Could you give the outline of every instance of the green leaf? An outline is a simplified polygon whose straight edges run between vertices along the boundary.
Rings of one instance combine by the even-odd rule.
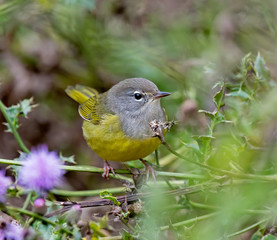
[[[247,73],[252,71],[253,69],[253,58],[251,53],[249,53],[242,59],[241,64],[241,70],[240,68],[241,73],[240,74],[245,77],[247,74]]]
[[[215,117],[216,113],[217,112],[212,112],[204,110],[198,110],[199,113],[203,113],[209,117],[213,119]]]
[[[201,135],[197,137],[200,139],[214,139],[216,138],[211,135]]]
[[[14,105],[6,109],[8,115],[12,123],[15,126],[16,130],[19,126],[18,123],[19,109],[19,105]],[[8,123],[2,123],[7,126],[7,132],[12,132],[12,131]]]
[[[213,96],[213,101],[215,105],[217,108],[218,109],[223,106],[224,106],[225,103],[224,102],[225,89],[224,82],[221,86],[220,90]]]
[[[188,142],[184,142],[182,141],[183,144],[187,147],[191,149],[196,153],[198,157],[200,157],[202,153],[201,153],[198,142],[196,140],[192,139]]]
[[[107,191],[104,191],[100,193],[100,197],[104,199],[108,199],[112,201],[115,205],[119,206],[122,204],[118,201],[117,200],[114,196],[113,197],[111,193]]]
[[[76,162],[74,158],[76,157],[73,155],[68,157],[64,157],[61,152],[59,155],[59,158],[64,162],[73,163],[71,164],[76,164]]]
[[[263,57],[262,58],[259,52],[255,60],[254,65],[258,79],[262,81],[268,81],[272,78],[270,78],[270,74],[269,70],[266,65],[265,61]]]
[[[222,123],[230,123],[233,121],[230,121],[226,120],[224,115],[222,115],[219,111],[218,114],[217,114],[215,123],[217,124]]]
[[[96,222],[92,221],[90,221],[89,224],[90,229],[94,231],[95,232],[97,232],[100,228]]]
[[[37,105],[38,104],[33,104],[33,98],[29,98],[31,99],[25,99],[19,103],[20,105],[20,109],[21,113],[25,116],[23,117],[27,117],[27,115],[30,111],[31,113],[32,108],[36,107]]]
[[[27,115],[32,109],[33,108],[37,106],[37,104],[33,104],[33,98],[29,98],[31,99],[25,99],[16,105],[13,105],[5,109],[8,115],[8,116],[11,120],[12,123],[15,127],[17,129],[19,128],[18,119],[19,115],[22,115],[27,118]],[[8,123],[5,123],[3,124],[7,126],[7,131],[10,132],[12,132]]]
[[[277,237],[274,236],[270,234],[269,234],[265,236],[260,240],[277,240]]]
[[[251,238],[251,240],[261,240],[260,234],[259,233],[255,233]]]
[[[251,100],[251,96],[247,93],[244,91],[240,89],[237,91],[235,91],[225,94],[225,96],[232,97],[240,97],[245,100]]]
[[[135,239],[124,229],[122,229],[121,234],[123,240],[130,240]]]
[[[99,228],[108,228],[109,219],[107,215],[104,215],[99,221]]]

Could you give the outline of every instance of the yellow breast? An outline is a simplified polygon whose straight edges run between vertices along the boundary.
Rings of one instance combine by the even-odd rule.
[[[96,153],[102,158],[109,161],[118,161],[122,162],[127,161],[143,158],[152,153],[160,144],[160,140],[156,137],[152,137],[150,136],[143,139],[130,139],[125,136],[122,130],[120,125],[119,118],[115,115],[106,115],[101,123],[101,124],[96,125],[88,121],[84,121],[83,126],[83,133],[86,140],[91,149]]]

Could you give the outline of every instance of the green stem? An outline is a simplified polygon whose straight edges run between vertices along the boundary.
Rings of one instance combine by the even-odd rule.
[[[24,204],[22,208],[22,210],[26,210],[31,200],[32,194],[34,192],[29,192],[25,200]]]
[[[127,220],[121,218],[121,222],[133,232],[135,232],[135,229],[129,224]]]
[[[99,173],[103,173],[103,168],[101,168],[90,166],[82,165],[84,166],[80,165],[76,166],[77,165],[73,166],[69,166],[63,165],[62,168],[63,169],[67,171],[71,171],[84,172],[90,172]],[[115,173],[122,174],[130,174],[130,172],[129,170],[121,169],[115,169]]]
[[[162,231],[169,229],[171,227],[179,227],[187,225],[194,223],[198,221],[201,221],[215,216],[219,213],[213,213],[205,215],[198,217],[197,217],[183,221],[179,222],[169,225],[164,226],[159,229]]]
[[[194,202],[190,200],[189,201],[190,205],[193,207],[202,209],[211,210],[218,210],[221,208],[219,207],[218,207],[210,205],[199,203]],[[269,213],[269,211],[265,210],[259,210],[249,209],[245,209],[244,212],[252,214],[261,214],[268,215]]]
[[[107,188],[91,190],[72,191],[59,189],[55,189],[51,190],[51,193],[55,194],[55,195],[71,197],[75,197],[94,196],[99,196],[100,193],[104,191],[107,191],[113,194],[124,193],[126,192],[126,187],[117,187],[115,188]],[[149,182],[148,185],[150,187],[154,186],[155,187],[159,186],[161,187],[169,185],[163,181],[157,181],[155,182]],[[170,181],[171,186],[172,184],[176,186],[182,186],[184,185],[184,181],[180,180],[175,180],[177,181]],[[172,189],[176,189],[176,187],[172,187]]]
[[[104,171],[104,169],[102,168],[98,168],[93,166],[79,165],[72,166],[62,165],[61,168],[67,171],[87,172],[99,173],[103,173]],[[115,177],[111,172],[109,175],[110,178],[121,180],[126,180],[130,182],[132,182],[132,179],[122,175],[120,174],[131,174],[129,170],[121,169],[114,169],[114,170],[116,174]]]
[[[225,87],[224,83],[222,87],[220,90],[221,92],[222,90],[222,94],[217,105],[216,111],[214,117],[211,121],[211,123],[209,127],[209,129],[211,136],[212,136],[214,129],[216,125],[218,115],[221,107],[222,101],[224,97]],[[208,138],[205,144],[204,150],[203,152],[204,160],[205,162],[208,158],[207,156],[208,154],[208,150],[211,143],[212,138]]]
[[[193,174],[187,173],[182,173],[166,172],[158,171],[156,172],[157,176],[166,177],[171,177],[183,179],[189,179],[202,180],[206,179],[206,177],[202,175]],[[99,173],[103,173],[103,168],[99,168],[91,166],[84,166],[86,165],[80,166],[82,165],[76,166],[64,166],[63,164],[62,169],[63,169],[67,171],[87,172]],[[19,161],[4,159],[0,159],[0,163],[3,164],[10,165],[14,165],[21,166],[23,162]],[[114,171],[117,173],[124,174],[131,174],[129,170],[122,169],[118,169]],[[130,180],[130,178],[126,178],[126,180]],[[120,177],[123,178],[123,176]]]
[[[22,166],[22,162],[20,161],[5,159],[0,159],[0,163],[3,164],[9,165]]]
[[[48,219],[38,214],[27,210],[21,209],[14,207],[10,206],[6,206],[6,209],[9,211],[22,213],[22,214],[35,218],[44,222],[53,226],[57,226],[55,225],[57,224]],[[70,232],[70,231],[64,228],[61,228],[61,230],[68,234],[74,235]]]
[[[191,160],[188,158],[178,153],[174,150],[171,147],[166,141],[162,141],[162,143],[170,152],[178,157],[187,161],[194,164],[207,169],[209,170],[218,171],[216,172],[227,173],[225,172],[230,173],[227,171],[215,168],[211,166],[207,165]]]
[[[55,189],[51,190],[51,193],[55,194],[55,195],[71,197],[84,196],[99,196],[100,193],[104,191],[107,191],[113,194],[119,193],[123,193],[126,191],[126,187],[118,187],[116,188],[111,188],[96,190],[78,191],[71,191]]]
[[[121,240],[122,238],[122,236],[112,236],[110,237],[101,237],[98,239],[103,240]]]
[[[155,156],[156,164],[159,168],[160,166],[158,153],[158,150],[156,148],[155,152]]]
[[[0,109],[4,116],[16,140],[21,148],[24,152],[28,153],[30,152],[28,148],[26,147],[18,133],[10,118],[7,113],[5,105],[3,104],[1,100],[0,101]]]
[[[249,231],[257,227],[267,221],[268,221],[268,219],[264,219],[254,224],[243,229],[232,234],[227,235],[227,238],[229,238],[237,236],[241,234]]]
[[[192,202],[194,201],[189,200],[190,205],[195,208],[205,209],[210,210],[216,210],[220,208],[218,207],[209,205],[200,203]]]
[[[257,180],[262,181],[273,181],[273,182],[277,181],[277,175],[262,175],[248,174],[231,172],[226,170],[218,169],[214,167],[195,162],[179,154],[172,149],[171,148],[168,144],[164,145],[167,147],[169,151],[176,155],[178,157],[192,163],[216,172],[222,173],[232,177],[247,179]],[[166,172],[156,171],[157,175],[160,176],[173,177],[183,179],[191,179],[202,180],[206,179],[206,177],[202,175],[183,173]],[[103,168],[99,168],[91,166],[67,166],[61,165],[62,169],[69,171],[87,172],[102,173],[103,173]],[[22,162],[20,161],[11,160],[5,159],[0,159],[1,164],[22,166]],[[131,174],[129,170],[122,169],[118,169],[114,171],[120,174]],[[112,173],[110,177],[113,177]]]
[[[191,163],[199,166],[212,171],[224,174],[231,177],[241,178],[258,180],[265,181],[277,181],[277,175],[266,175],[268,176],[260,175],[248,174],[231,172],[226,170],[220,169],[207,165],[191,160],[184,156],[178,153],[170,147],[166,141],[162,141],[163,145],[172,153],[178,157],[187,161]]]
[[[201,180],[203,180],[208,179],[205,176],[201,175],[186,173],[182,173],[168,172],[156,171],[157,176],[167,177],[171,177],[183,179]]]

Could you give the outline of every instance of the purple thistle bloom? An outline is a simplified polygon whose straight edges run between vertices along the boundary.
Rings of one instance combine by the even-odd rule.
[[[32,148],[31,153],[26,156],[24,160],[23,165],[19,172],[19,183],[26,187],[26,188],[34,190],[40,193],[45,193],[52,189],[56,186],[60,184],[63,176],[64,172],[61,168],[62,161],[61,161],[56,152],[49,152],[47,145],[42,145],[33,150]]]
[[[0,202],[5,202],[5,195],[7,191],[7,189],[11,183],[11,179],[10,177],[6,177],[4,171],[0,171]]]
[[[13,222],[9,223],[1,224],[0,233],[0,240],[11,240],[9,239],[18,240],[23,240],[24,238],[25,232],[23,228],[18,224]]]

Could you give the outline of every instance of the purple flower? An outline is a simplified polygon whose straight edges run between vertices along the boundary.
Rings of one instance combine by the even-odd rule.
[[[34,206],[38,208],[45,206],[45,200],[43,198],[39,198],[34,201]]]
[[[0,171],[0,202],[5,202],[5,195],[7,191],[8,186],[11,184],[11,179],[10,177],[6,177],[4,171]]]
[[[2,224],[1,222],[0,235],[0,240],[11,240],[9,239],[18,240],[23,240],[24,238],[25,232],[23,228],[18,224],[14,222],[8,223],[3,222]]]
[[[40,214],[43,215],[46,213],[47,209],[46,203],[44,199],[42,198],[38,198],[34,201],[34,205],[32,211]]]
[[[34,149],[31,150],[30,154],[27,155],[23,161],[23,165],[19,172],[19,183],[26,187],[26,188],[34,190],[40,193],[45,193],[61,183],[62,177],[65,171],[61,169],[62,162],[56,152],[49,152],[47,145],[42,145]]]

